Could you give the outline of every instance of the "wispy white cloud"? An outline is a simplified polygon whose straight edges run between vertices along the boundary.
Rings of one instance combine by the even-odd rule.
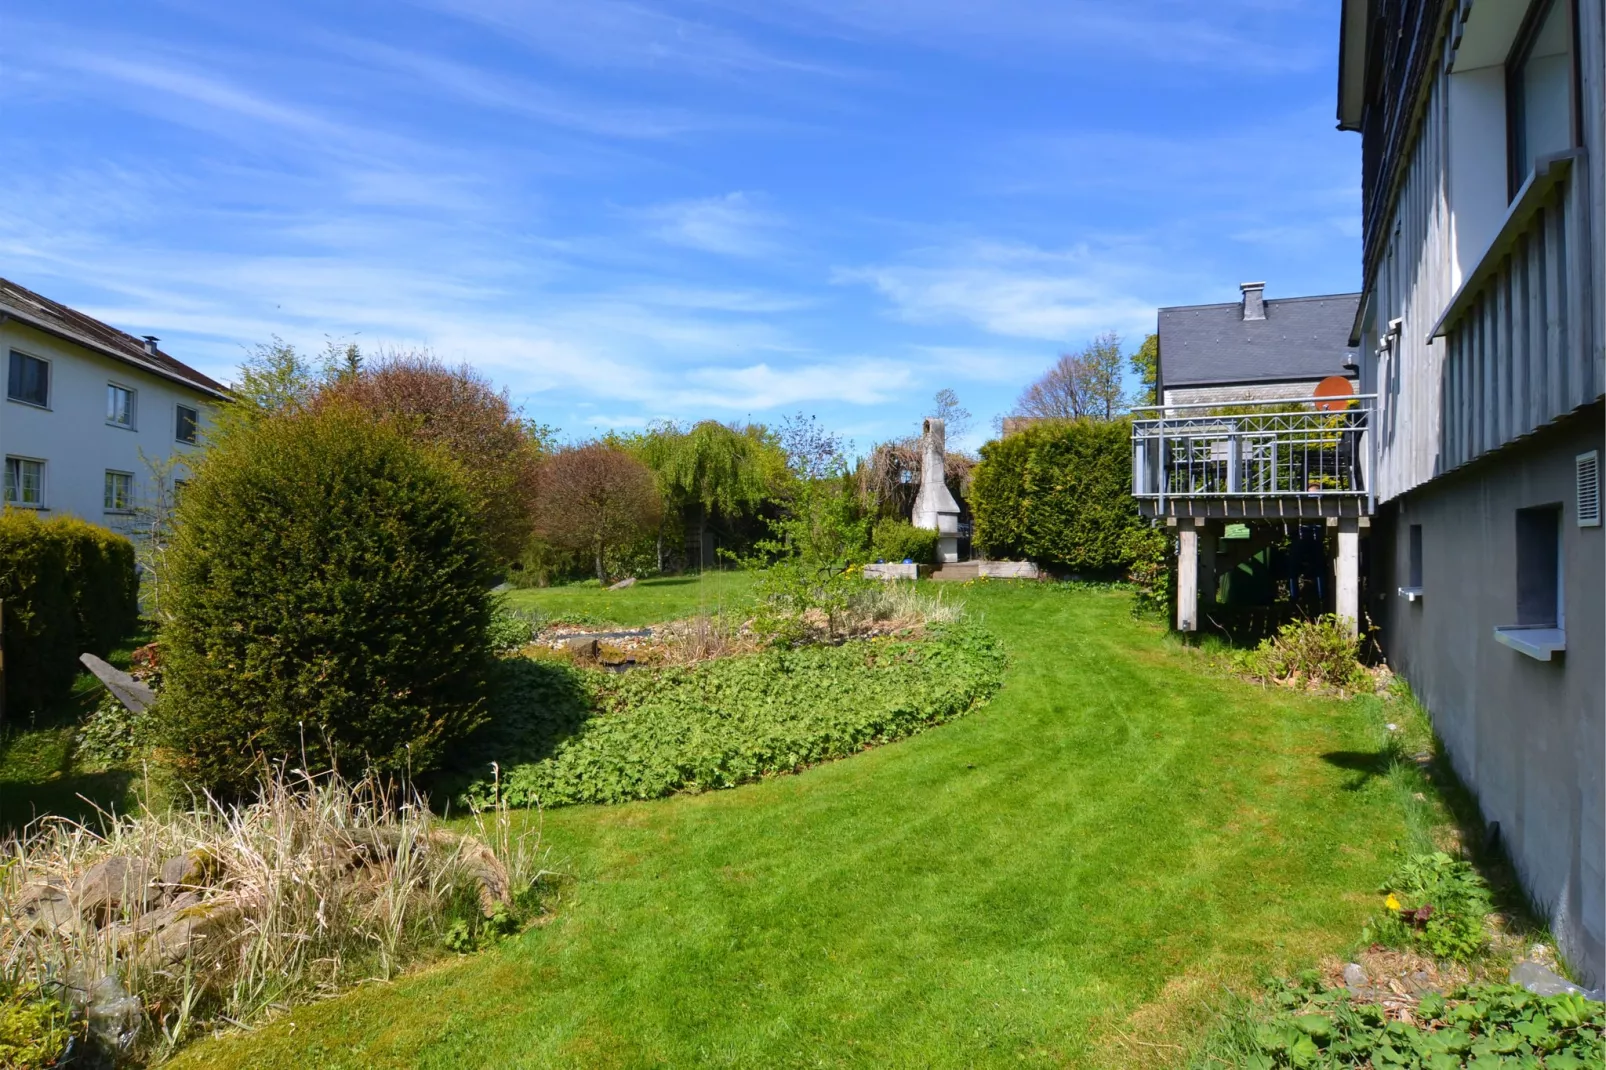
[[[836,73],[832,68],[765,49],[736,32],[704,20],[673,14],[663,6],[612,0],[418,0],[438,10],[479,23],[548,58],[568,65],[645,70],[701,77]]]
[[[783,224],[778,217],[757,207],[753,197],[740,191],[720,196],[667,203],[643,210],[640,215],[651,224],[650,234],[662,241],[702,251],[737,257],[757,257],[773,253],[776,248],[776,233]]]
[[[1329,59],[1327,44],[1297,39],[1290,31],[1321,16],[1311,5],[1262,0],[1213,0],[1208,6],[1189,0],[918,0],[712,0],[754,19],[776,22],[797,33],[839,35],[994,58],[1004,54],[1017,63],[1065,62],[1068,56],[1086,57],[1087,51],[1203,67],[1226,67],[1263,73],[1309,69]]]
[[[1135,293],[1136,271],[1107,250],[1095,251],[1086,247],[1052,250],[1017,244],[969,243],[958,247],[924,252],[905,261],[838,271],[838,282],[869,284],[891,303],[898,316],[915,323],[967,323],[997,336],[1061,341],[1113,328],[1124,329],[1152,321],[1155,303]]]

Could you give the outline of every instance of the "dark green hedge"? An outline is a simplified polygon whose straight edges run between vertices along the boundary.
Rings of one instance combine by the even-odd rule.
[[[1112,570],[1126,565],[1130,555],[1122,543],[1128,532],[1142,526],[1130,488],[1130,422],[1126,419],[1107,421],[1086,419],[1037,425],[981,447],[982,460],[974,472],[969,500],[974,520],[974,539],[978,548],[994,559],[1027,559],[1046,566],[1077,570]]]
[[[138,612],[134,548],[129,540],[108,530],[71,517],[42,520],[32,511],[13,509],[0,516],[0,596],[3,600],[6,716],[10,719],[35,714],[62,700],[70,690],[82,652],[106,657],[114,645],[134,631]]]
[[[315,413],[267,419],[213,447],[199,466],[179,508],[168,577],[170,621],[162,634],[166,690],[160,707],[161,727],[187,774],[204,786],[237,793],[253,786],[263,759],[325,768],[336,763],[353,775],[369,768],[388,773],[423,772],[480,719],[488,667],[493,571],[472,500],[452,462],[355,410],[333,406]]]

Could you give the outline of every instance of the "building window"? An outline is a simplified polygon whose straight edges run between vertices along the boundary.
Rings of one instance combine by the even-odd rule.
[[[184,479],[175,479],[173,483],[172,504],[172,508],[176,509],[180,506],[187,491],[188,481]]]
[[[132,429],[134,425],[135,403],[135,391],[113,384],[108,384],[106,397],[107,405],[107,423],[117,426]]]
[[[1518,510],[1517,515],[1517,625],[1559,627],[1561,622],[1560,529],[1561,510],[1558,506]]]
[[[1519,510],[1516,514],[1516,624],[1494,629],[1498,641],[1536,659],[1547,661],[1566,649],[1561,543],[1562,509],[1558,504]]]
[[[1409,601],[1415,602],[1422,598],[1424,585],[1423,578],[1423,541],[1422,524],[1410,524],[1407,533],[1407,584],[1399,588],[1400,595]]]
[[[41,407],[47,407],[49,402],[49,375],[50,367],[47,361],[14,351],[9,353],[8,386],[8,399]]]
[[[40,508],[44,502],[44,462],[28,458],[6,457],[5,462],[4,487],[4,500],[7,505]]]
[[[107,512],[125,513],[132,511],[133,474],[109,470],[105,472],[104,493],[104,507]]]
[[[1526,30],[1517,43],[1507,67],[1507,111],[1511,160],[1510,196],[1514,196],[1541,158],[1570,149],[1574,143],[1571,3],[1566,0],[1539,0]]]
[[[195,408],[183,405],[178,405],[176,411],[176,422],[175,437],[177,441],[192,444],[198,441],[199,411]]]

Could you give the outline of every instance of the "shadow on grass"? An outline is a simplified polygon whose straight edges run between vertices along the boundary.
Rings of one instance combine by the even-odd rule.
[[[576,733],[595,712],[583,671],[563,661],[518,657],[501,660],[497,665],[490,691],[487,721],[454,750],[443,770],[431,779],[430,794],[442,804],[460,794],[472,782],[490,776],[493,761],[503,771],[515,765],[536,762],[551,755],[562,742]]]
[[[1401,757],[1387,748],[1376,752],[1354,751],[1333,751],[1322,754],[1321,758],[1332,766],[1361,774],[1345,786],[1346,791],[1359,791],[1372,780],[1386,778]]]
[[[0,836],[15,833],[39,816],[53,815],[84,823],[92,828],[98,827],[100,812],[125,812],[131,803],[135,774],[132,770],[115,769],[102,772],[76,774],[42,782],[30,781],[0,780]]]

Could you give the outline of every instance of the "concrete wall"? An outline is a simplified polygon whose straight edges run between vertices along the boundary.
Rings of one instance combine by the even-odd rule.
[[[7,400],[0,391],[0,454],[45,461],[44,509],[47,515],[69,514],[125,532],[134,520],[131,514],[108,512],[103,505],[106,470],[133,473],[135,507],[149,503],[153,494],[150,470],[144,459],[163,460],[196,448],[176,441],[176,407],[181,403],[201,411],[201,432],[204,436],[212,408],[204,394],[11,320],[0,324],[0,375],[8,365],[11,349],[51,362],[49,407],[45,409]],[[136,391],[134,428],[130,429],[107,423],[106,395],[109,382]],[[169,478],[185,478],[182,463]]]
[[[1547,914],[1569,961],[1598,986],[1606,976],[1606,933],[1603,780],[1606,775],[1606,631],[1603,627],[1606,555],[1602,528],[1576,525],[1575,456],[1590,450],[1606,451],[1600,403],[1581,414],[1395,499],[1374,520],[1372,605],[1392,667],[1404,675],[1429,711],[1459,775],[1476,795],[1486,820],[1499,821],[1501,835],[1529,894]],[[1554,503],[1562,505],[1562,556],[1567,652],[1550,662],[1538,661],[1496,642],[1493,629],[1516,622],[1515,510]],[[1395,593],[1408,582],[1408,529],[1413,523],[1423,526],[1423,598],[1413,603]]]

